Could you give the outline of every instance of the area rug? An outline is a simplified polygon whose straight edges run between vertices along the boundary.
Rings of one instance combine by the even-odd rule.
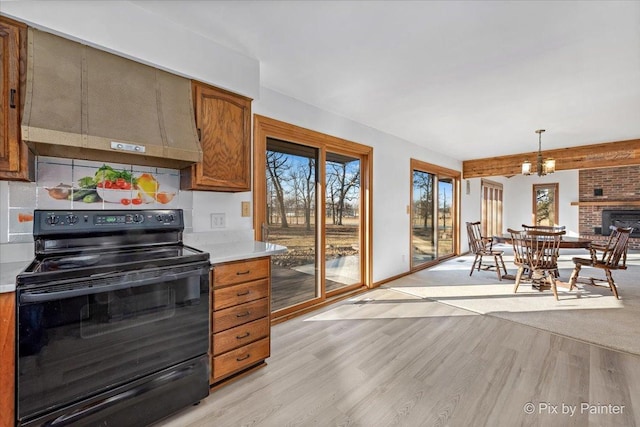
[[[416,297],[435,301],[481,314],[509,320],[601,346],[640,355],[640,253],[629,254],[628,269],[624,271],[615,271],[613,275],[621,298],[617,300],[608,288],[582,285],[572,291],[558,287],[560,301],[556,301],[550,289],[540,292],[529,284],[521,284],[517,293],[513,292],[514,280],[499,281],[494,271],[475,271],[470,278],[469,273],[473,260],[471,256],[463,256],[383,285],[387,289]],[[568,252],[561,254],[560,267],[560,279],[567,282],[572,270],[571,257],[577,254],[584,256],[586,251]],[[584,268],[583,273],[587,271],[597,277],[604,277],[603,271]],[[506,247],[505,262],[508,267],[513,266],[511,257]]]

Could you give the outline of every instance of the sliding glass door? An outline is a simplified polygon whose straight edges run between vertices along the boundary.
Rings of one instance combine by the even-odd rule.
[[[273,318],[285,316],[338,295],[357,290],[371,284],[371,222],[369,218],[371,202],[369,188],[372,177],[369,161],[372,148],[260,116],[254,116],[254,224],[257,239],[286,246],[287,252],[272,256],[272,296],[271,307]]]
[[[437,229],[437,257],[446,257],[454,254],[454,237],[455,233],[454,226],[454,219],[453,215],[455,211],[454,206],[454,179],[449,177],[438,177],[438,197],[437,216],[438,220]]]
[[[326,290],[328,294],[337,289],[356,284],[362,283],[362,273],[360,253],[361,241],[360,212],[361,196],[360,173],[360,159],[350,156],[332,152],[327,152],[325,166],[325,243],[325,276]]]
[[[437,259],[435,227],[435,206],[434,202],[436,193],[435,188],[436,176],[427,172],[417,170],[413,170],[412,203],[412,216],[411,220],[412,240],[412,252],[411,256],[412,262],[412,267]]]
[[[412,159],[411,204],[411,268],[416,269],[432,264],[441,259],[450,257],[456,254],[458,249],[458,211],[459,173]]]
[[[317,240],[317,181],[318,149],[301,145],[269,138],[267,142],[266,157],[266,185],[267,189],[266,208],[266,221],[263,232],[263,240],[288,247],[287,253],[272,256],[272,309],[276,310],[318,298],[320,294],[318,277]]]

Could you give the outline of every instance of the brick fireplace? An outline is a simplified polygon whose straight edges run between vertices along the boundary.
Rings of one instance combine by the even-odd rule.
[[[605,241],[608,237],[603,234],[603,211],[613,211],[617,212],[626,211],[631,215],[633,210],[640,214],[640,166],[620,167],[583,170],[579,171],[579,228],[580,236],[597,241]],[[632,249],[640,249],[640,237],[631,237],[629,247]],[[608,234],[606,229],[604,234]]]

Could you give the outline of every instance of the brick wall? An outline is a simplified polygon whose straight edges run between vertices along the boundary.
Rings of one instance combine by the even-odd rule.
[[[595,234],[594,229],[602,226],[601,212],[605,209],[623,210],[628,209],[640,209],[640,206],[607,205],[605,201],[640,201],[640,166],[623,167],[583,170],[579,171],[579,202],[596,201],[604,204],[595,206],[579,206],[579,232],[581,236],[598,241],[604,241],[608,237]],[[629,247],[633,249],[640,249],[640,238],[632,238]],[[597,190],[601,190],[601,194],[595,195]]]

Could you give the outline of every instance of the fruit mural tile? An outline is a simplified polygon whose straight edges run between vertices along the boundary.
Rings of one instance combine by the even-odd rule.
[[[152,208],[176,208],[178,200],[178,191],[180,180],[179,171],[168,169],[155,168],[151,171],[135,166],[133,174],[137,180],[136,187],[145,207]]]
[[[26,242],[33,241],[33,210],[38,209],[131,209],[180,208],[184,210],[185,230],[192,231],[193,223],[193,193],[189,191],[180,191],[180,170],[60,158],[55,157],[37,156],[36,161],[36,183],[8,182],[9,217],[7,225],[8,242]]]
[[[74,209],[130,209],[135,196],[134,181],[130,165],[114,164],[108,164],[100,162],[74,160],[72,192],[71,197]]]
[[[97,169],[102,165],[95,162],[90,162],[84,161],[85,165],[74,160],[73,174],[72,193],[70,196],[73,202],[73,209],[104,209],[104,203],[101,197],[97,194],[94,178]]]
[[[36,195],[37,199],[37,207],[40,209],[72,209],[72,201],[71,197],[73,177],[73,168],[71,164],[65,164],[65,162],[43,162],[38,160],[38,174]]]

